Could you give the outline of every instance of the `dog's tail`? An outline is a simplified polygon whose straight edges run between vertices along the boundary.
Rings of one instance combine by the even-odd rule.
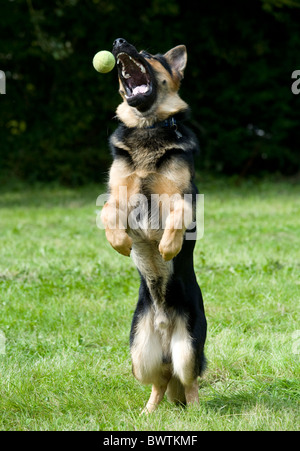
[[[171,402],[180,403],[184,405],[186,404],[185,392],[184,387],[180,380],[175,376],[173,376],[170,380],[168,384],[166,393],[169,401]]]

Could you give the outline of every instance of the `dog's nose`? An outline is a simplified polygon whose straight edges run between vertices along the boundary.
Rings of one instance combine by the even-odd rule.
[[[125,44],[126,44],[126,40],[122,38],[117,38],[113,43],[113,47],[116,48],[120,47]]]

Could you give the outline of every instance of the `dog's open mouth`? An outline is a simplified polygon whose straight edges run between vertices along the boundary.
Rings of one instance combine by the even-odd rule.
[[[117,64],[119,71],[119,75],[122,81],[122,83],[126,92],[125,96],[128,101],[133,100],[137,96],[141,95],[146,96],[150,94],[152,90],[151,77],[145,65],[136,59],[135,59],[125,52],[122,52],[117,55]]]

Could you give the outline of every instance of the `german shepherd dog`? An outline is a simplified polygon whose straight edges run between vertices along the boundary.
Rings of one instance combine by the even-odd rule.
[[[197,190],[193,182],[194,172],[194,156],[199,148],[194,134],[182,123],[186,116],[189,107],[177,94],[187,61],[186,47],[182,44],[163,54],[152,55],[145,51],[139,52],[124,39],[120,38],[113,43],[113,53],[117,62],[119,82],[119,92],[123,100],[117,109],[117,118],[122,122],[109,139],[114,161],[110,169],[109,186],[109,199],[102,209],[101,218],[105,228],[107,240],[116,251],[125,256],[131,255],[139,271],[141,281],[138,301],[132,322],[130,337],[130,345],[133,375],[143,384],[152,384],[151,396],[143,412],[147,414],[155,411],[166,391],[170,401],[186,404],[199,402],[197,378],[205,368],[204,346],[206,335],[206,322],[201,291],[197,283],[193,265],[193,252],[196,238],[187,239],[187,230],[195,218]],[[154,195],[160,196],[155,208],[142,213],[141,196],[149,200]],[[136,208],[141,207],[135,217],[135,227],[128,223],[129,216]],[[170,203],[163,222],[162,215],[167,199],[173,199]],[[151,227],[151,220],[158,215],[157,227]],[[182,220],[185,215],[190,218],[188,225]]]

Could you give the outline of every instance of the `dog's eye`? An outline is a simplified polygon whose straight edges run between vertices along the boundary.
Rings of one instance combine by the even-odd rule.
[[[167,81],[165,80],[163,80],[162,83],[164,85],[166,85]]]

